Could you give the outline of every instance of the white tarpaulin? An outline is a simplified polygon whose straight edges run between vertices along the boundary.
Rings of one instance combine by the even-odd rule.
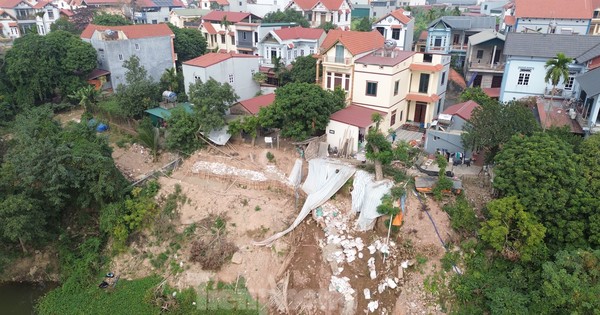
[[[299,186],[301,182],[302,172],[302,166],[303,164],[301,159],[296,159],[295,163],[292,169],[288,178],[289,183],[294,187],[295,187]]]
[[[377,213],[377,208],[381,203],[381,198],[390,191],[393,186],[393,182],[389,180],[384,180],[377,182],[374,181],[372,175],[365,171],[357,171],[354,177],[352,196],[352,210],[356,212],[360,212],[359,217],[356,223],[356,230],[363,231],[373,229],[375,221],[381,214]]]
[[[324,203],[328,200],[351,178],[355,171],[353,167],[331,161],[320,159],[313,159],[309,161],[309,172],[306,180],[303,186],[303,190],[307,192],[308,196],[299,214],[290,227],[283,231],[275,234],[267,239],[259,242],[254,242],[255,245],[264,246],[269,245],[279,238],[288,233],[298,226],[311,211]]]

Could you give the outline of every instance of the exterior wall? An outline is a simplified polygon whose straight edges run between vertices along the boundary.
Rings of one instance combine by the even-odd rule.
[[[470,156],[470,153],[467,153],[463,147],[461,137],[462,131],[453,130],[448,132],[432,129],[427,129],[426,134],[425,140],[425,144],[424,148],[426,152],[431,154],[436,152],[438,149],[440,150],[444,149],[451,153],[456,152],[465,152],[466,155],[466,156]]]
[[[345,12],[352,9],[348,1],[343,1],[339,8],[331,11],[324,6],[320,2],[310,11],[305,11],[301,8],[295,3],[290,3],[289,6],[290,9],[301,12],[305,18],[309,21],[310,27],[314,28],[318,27],[322,24],[327,22],[331,22],[336,25],[340,28],[349,30],[351,25],[351,11],[348,13]],[[343,11],[340,15],[339,10]]]
[[[504,11],[502,7],[510,1],[483,1],[480,5],[480,13],[484,15],[493,16],[501,16],[503,11]],[[499,11],[501,12],[496,12]]]
[[[428,35],[426,43],[426,52],[449,53],[450,49],[451,39],[451,32],[449,28],[445,28],[443,23],[437,23],[439,24],[435,27],[428,29]],[[441,42],[439,46],[435,44],[437,39],[439,39]]]
[[[276,55],[281,58],[281,61],[286,65],[290,65],[298,57],[311,55],[318,52],[319,44],[317,40],[288,40],[279,42],[274,38],[271,40],[266,40],[258,44],[258,52],[261,57],[261,64],[267,66],[273,66],[270,52],[275,51]],[[292,43],[293,48],[288,47]]]
[[[395,1],[389,0],[378,0],[376,1],[372,1],[370,2],[371,10],[371,17],[374,18],[380,18],[385,16],[393,11],[397,10],[396,9]]]
[[[590,19],[563,19],[527,18],[517,18],[516,24],[514,28],[514,32],[526,32],[526,28],[533,32],[537,32],[538,28],[540,33],[549,33],[549,23],[555,21],[557,25],[555,33],[560,34],[566,33],[561,29],[566,28],[571,29],[571,32],[577,34],[584,35],[588,33],[590,27],[591,21]]]
[[[259,85],[252,79],[253,74],[258,72],[258,58],[236,58],[234,57],[205,68],[183,64],[182,68],[184,77],[184,81],[186,93],[189,93],[189,85],[193,83],[198,79],[204,82],[212,78],[221,83],[227,83],[231,85],[239,97],[238,100],[244,100],[254,97],[260,89]],[[233,82],[230,81],[230,76],[233,76]]]
[[[12,39],[20,37],[21,35],[20,31],[18,26],[10,26],[11,23],[17,23],[11,19],[4,19],[0,21],[0,23],[2,26],[1,33],[2,31],[2,37],[6,38],[10,38]]]
[[[140,64],[144,66],[152,80],[158,81],[166,69],[170,69],[174,67],[174,56],[172,40],[170,36],[157,37],[126,40],[118,40],[104,41],[93,35],[91,40],[83,39],[90,42],[97,51],[99,63],[98,68],[106,70],[111,72],[111,79],[113,88],[117,88],[119,84],[126,84],[125,77],[126,70],[123,66],[123,62],[135,54],[140,60]],[[137,43],[139,49],[135,48]],[[95,35],[99,34],[97,31]]]
[[[413,18],[406,26],[392,16],[390,16],[378,23],[373,25],[373,29],[384,28],[384,33],[382,34],[386,40],[394,40],[399,48],[403,50],[411,50],[412,48],[413,37],[414,29],[414,20]],[[403,27],[400,31],[399,38],[395,39],[392,38],[393,32],[392,25],[400,25]]]
[[[250,12],[258,16],[263,17],[268,13],[278,11],[276,10],[284,11],[287,5],[289,4],[290,0],[257,0],[256,3],[246,3],[246,1],[242,1],[246,4],[246,10],[240,10],[246,12]]]
[[[60,10],[52,5],[47,5],[43,8],[36,11],[40,13],[44,11],[44,15],[40,17],[40,16],[36,15],[36,24],[39,35],[44,35],[50,32],[51,26],[56,20],[60,18]]]
[[[409,93],[417,94],[425,96],[431,96],[435,93],[439,98],[439,100],[434,102],[428,102],[426,112],[424,116],[424,124],[426,125],[430,123],[437,114],[443,110],[445,102],[445,96],[446,92],[450,66],[450,61],[451,57],[448,55],[434,54],[432,62],[427,64],[435,65],[440,64],[444,67],[439,71],[411,71],[411,80],[409,83]],[[422,73],[426,73],[430,74],[427,93],[419,93],[419,88],[420,78]],[[416,101],[409,101],[407,112],[407,120],[414,120],[416,108]],[[413,56],[413,62],[423,64],[423,58],[424,54],[417,54]]]
[[[334,90],[335,79],[328,80],[328,75],[337,73],[344,75],[341,86],[347,93],[348,98],[352,95],[352,74],[354,66],[354,62],[357,58],[352,55],[348,50],[344,48],[344,54],[342,60],[336,60],[336,47],[340,44],[334,46],[323,54],[322,59],[323,72],[322,83],[321,85],[323,89],[330,90]],[[346,89],[346,81],[349,81]]]
[[[332,148],[336,148],[340,149],[342,147],[344,138],[349,140],[349,146],[353,153],[358,151],[358,146],[359,128],[355,126],[349,125],[338,121],[330,120],[328,125],[326,129],[327,135],[327,142]]]
[[[141,12],[136,12],[135,16],[137,23],[146,24],[157,24],[167,22],[169,21],[170,9],[169,7],[162,7],[158,8],[142,8]],[[143,11],[145,10],[153,10],[151,11]]]

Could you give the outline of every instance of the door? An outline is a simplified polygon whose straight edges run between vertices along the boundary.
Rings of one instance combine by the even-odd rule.
[[[495,64],[499,63],[502,53],[502,50],[501,49],[497,49],[495,54],[493,63]]]
[[[502,76],[493,76],[491,86],[491,88],[500,88],[502,83]]]
[[[415,122],[424,123],[425,121],[425,117],[427,108],[427,104],[425,103],[417,102],[416,105],[415,109],[415,113],[413,121]]]
[[[344,63],[344,46],[340,45],[337,45],[336,47],[335,62],[338,63]]]
[[[472,86],[475,87],[481,87],[482,79],[482,75],[476,75],[473,82]]]
[[[421,73],[420,76],[419,87],[418,92],[427,94],[428,92],[428,87],[430,76],[430,74],[426,73]]]

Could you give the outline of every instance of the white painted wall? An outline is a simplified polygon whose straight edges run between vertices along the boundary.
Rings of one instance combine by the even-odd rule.
[[[391,15],[376,24],[373,24],[373,29],[377,29],[379,27],[384,27],[384,38],[387,40],[394,40],[399,48],[403,50],[412,50],[412,46],[414,27],[414,19],[412,20],[406,25],[402,23],[392,16]],[[392,39],[393,32],[392,25],[401,25],[402,29],[400,30],[399,39]]]
[[[352,149],[351,155],[352,154],[358,151],[358,145],[359,127],[353,126],[347,124],[332,120],[331,119],[326,129],[327,137],[327,142],[332,148],[337,147],[339,151],[343,144],[344,135],[347,138],[353,138],[349,140],[351,151]]]
[[[557,23],[556,32],[554,33],[561,34],[565,32],[560,31],[564,28],[570,28],[573,33],[577,33],[581,35],[587,34],[590,23],[590,19],[560,19],[524,18],[518,18],[516,24],[516,32],[524,32],[526,28],[536,30],[539,28],[541,33],[548,33],[549,26],[550,22],[554,21]]]

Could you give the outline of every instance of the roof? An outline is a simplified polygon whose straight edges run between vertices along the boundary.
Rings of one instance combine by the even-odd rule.
[[[185,102],[187,103],[180,103],[176,106],[170,109],[166,109],[161,107],[157,107],[150,109],[145,110],[144,112],[163,119],[167,119],[171,116],[171,111],[175,108],[183,107],[187,113],[193,113],[193,109],[191,103]]]
[[[445,109],[442,113],[443,114],[454,115],[458,116],[467,121],[471,118],[472,112],[475,108],[480,106],[479,104],[472,100],[470,100],[465,102],[453,105]]]
[[[206,21],[221,22],[225,18],[230,22],[235,23],[240,22],[250,16],[257,18],[259,18],[250,13],[244,12],[239,12],[219,11],[212,11],[206,15],[202,18]]]
[[[203,28],[210,34],[217,34],[217,32],[216,30],[210,22],[203,22],[202,24],[202,28]]]
[[[96,79],[96,78],[110,74],[110,71],[109,71],[102,69],[94,68],[87,77],[88,80]]]
[[[420,41],[426,41],[428,36],[428,31],[421,31],[421,32],[418,39]]]
[[[414,63],[409,66],[409,70],[416,71],[423,71],[436,72],[440,71],[445,67],[441,64],[434,64],[436,65],[430,64],[418,63]]]
[[[281,40],[302,39],[313,39],[317,40],[325,33],[323,29],[312,28],[296,27],[290,28],[283,28],[273,31]]]
[[[135,4],[139,7],[185,7],[185,6],[181,0],[136,0]]]
[[[41,1],[37,2],[35,5],[31,6],[35,9],[40,9],[46,7],[47,5],[51,5],[55,6],[54,5],[47,1]]]
[[[82,0],[82,5],[116,5],[122,5],[123,3],[123,1],[119,0]]]
[[[190,16],[188,17],[204,16],[212,11],[208,10],[198,9],[181,9],[177,8],[172,10],[171,13],[176,14],[180,16]]]
[[[516,23],[516,18],[513,16],[507,15],[504,20],[505,24],[509,26],[514,26]]]
[[[355,63],[385,66],[394,66],[405,60],[409,58],[417,52],[410,51],[406,51],[399,49],[394,49],[392,56],[384,56],[384,49],[380,49],[370,54],[368,54],[356,60]]]
[[[581,89],[585,91],[588,97],[592,97],[596,95],[600,94],[600,84],[597,83],[600,82],[600,67],[595,69],[587,72],[583,74],[576,77],[575,79],[580,85]]]
[[[485,94],[491,98],[499,98],[500,94],[501,88],[482,88],[482,90]]]
[[[500,39],[501,41],[505,41],[506,37],[505,35],[494,30],[485,30],[470,36],[469,39],[469,43],[472,45],[477,45],[488,41],[494,39]]]
[[[364,107],[358,105],[352,104],[334,113],[330,116],[330,120],[336,121],[361,128],[366,128],[373,124],[373,122],[371,118],[373,113],[380,113],[383,117],[387,114],[384,112],[375,110]]]
[[[412,19],[411,17],[404,14],[406,11],[401,8],[396,10],[395,10],[384,16],[376,22],[373,24],[376,24],[385,19],[389,16],[393,17],[405,25],[409,23]]]
[[[183,62],[183,64],[191,66],[203,67],[208,67],[218,63],[222,62],[231,58],[258,58],[258,56],[242,54],[232,53],[208,53],[202,56]]]
[[[584,132],[577,120],[569,117],[568,111],[563,109],[562,100],[557,100],[553,101],[539,97],[536,100],[536,113],[540,123],[546,128],[555,127],[568,127],[572,133],[583,134]]]
[[[73,11],[66,9],[60,9],[60,13],[66,15],[68,17],[72,17],[74,15]]]
[[[261,95],[256,97],[245,100],[239,102],[239,104],[247,110],[250,114],[254,115],[258,114],[260,108],[265,107],[270,105],[274,102],[275,98],[274,92],[269,94]]]
[[[230,3],[226,0],[208,0],[211,2],[215,2],[219,5],[224,6],[228,6],[229,4]]]
[[[442,22],[451,28],[457,30],[490,29],[496,29],[496,17],[492,16],[486,16],[482,17],[478,16],[443,16],[431,22],[428,27],[429,28],[433,27],[441,21]]]
[[[466,82],[463,76],[454,69],[451,67],[449,71],[449,73],[448,77],[450,81],[452,81],[459,86],[463,88],[463,89],[467,87]]]
[[[339,42],[353,55],[355,55],[373,50],[383,47],[384,37],[376,30],[369,32],[348,31],[336,30],[330,30],[323,42],[321,46],[322,51],[327,51],[337,43]]]
[[[565,0],[515,0],[515,16],[519,18],[553,18],[576,19],[591,19],[594,10],[591,0],[584,0],[570,1],[566,2]]]
[[[437,102],[440,98],[437,94],[433,94],[429,96],[425,94],[415,93],[409,93],[406,95],[406,99],[408,100],[420,102],[430,103]]]
[[[103,26],[90,24],[82,31],[81,38],[91,39],[95,31],[102,31],[107,30],[122,31],[128,39],[149,38],[153,37],[174,36],[174,35],[170,28],[165,24],[143,24],[120,26]]]
[[[546,58],[554,58],[558,52],[564,53],[567,57],[576,58],[578,62],[584,62],[594,57],[589,56],[594,54],[594,49],[600,42],[600,37],[588,35],[553,34],[521,33],[511,32],[507,34],[504,49],[504,54],[508,56],[522,56]]]
[[[0,0],[0,7],[3,8],[13,8],[19,4],[19,3],[23,2],[27,3],[26,1],[20,0]]]
[[[293,0],[289,3],[294,3],[299,7],[304,10],[309,10],[311,9],[320,2],[321,3],[328,9],[333,11],[334,10],[338,10],[341,6],[344,1],[345,0]]]

